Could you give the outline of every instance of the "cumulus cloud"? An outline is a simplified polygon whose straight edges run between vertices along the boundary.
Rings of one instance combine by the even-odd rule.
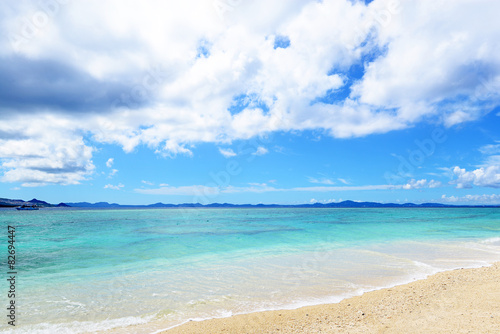
[[[75,184],[84,180],[93,172],[93,145],[104,143],[119,145],[128,153],[141,144],[163,156],[192,155],[197,143],[223,145],[271,132],[318,129],[338,138],[357,137],[407,128],[427,119],[449,126],[477,119],[500,103],[500,22],[496,18],[500,5],[497,1],[432,1],[404,2],[377,0],[368,3],[347,0],[301,1],[257,1],[234,3],[220,13],[209,0],[169,3],[157,0],[123,3],[117,0],[59,2],[57,12],[36,2],[20,1],[0,4],[0,27],[4,33],[0,39],[0,121],[17,126],[0,128],[1,147],[33,146],[34,151],[23,149],[22,158],[0,149],[4,182]],[[39,119],[58,119],[50,126],[51,135],[42,135],[25,119],[34,115]],[[45,11],[49,19],[44,24],[33,22],[34,14]],[[364,72],[354,77],[349,70],[354,66],[361,66]],[[45,157],[57,157],[49,161],[34,157],[37,150]],[[265,154],[268,150],[262,146],[255,154]]]
[[[440,201],[452,203],[456,203],[489,204],[496,204],[500,203],[500,194],[492,194],[474,195],[456,196],[447,196],[443,194]]]
[[[403,189],[408,190],[412,189],[431,188],[436,188],[441,186],[441,182],[433,180],[427,181],[427,179],[423,179],[419,180],[412,179],[406,184],[402,186]]]
[[[109,168],[111,168],[114,162],[114,158],[109,158],[106,163],[106,166]]]
[[[483,167],[479,168],[472,171],[468,171],[464,169],[457,166],[453,168],[453,172],[456,177],[457,178],[450,183],[455,184],[457,188],[471,188],[474,186],[489,187],[496,188],[500,188],[500,165],[491,165],[493,166]]]
[[[0,168],[4,171],[1,181],[6,182],[21,182],[23,186],[42,186],[48,184],[58,184],[65,185],[78,184],[88,178],[93,172],[95,168],[92,161],[93,147],[87,145],[75,127],[69,122],[50,116],[37,117],[35,122],[31,122],[29,118],[21,122],[11,122],[9,118],[6,122],[0,122],[0,132],[16,134],[12,136],[0,138]]]

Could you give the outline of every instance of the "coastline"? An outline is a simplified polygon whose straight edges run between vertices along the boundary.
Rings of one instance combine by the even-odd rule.
[[[500,261],[492,265],[470,269],[459,269],[437,273],[426,278],[390,288],[367,292],[362,295],[345,299],[338,303],[303,307],[298,309],[259,312],[232,316],[227,318],[212,319],[201,321],[191,321],[176,327],[158,333],[172,334],[189,333],[359,333],[375,332],[390,333],[414,333],[473,332],[492,333],[500,327]]]

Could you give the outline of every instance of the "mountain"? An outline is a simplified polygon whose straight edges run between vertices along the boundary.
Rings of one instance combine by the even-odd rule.
[[[39,207],[51,207],[55,206],[51,204],[44,201],[39,200],[35,198],[29,201],[27,201],[16,199],[12,199],[0,198],[0,207],[16,207],[24,205],[35,205]]]
[[[32,204],[36,205],[40,207],[52,207],[55,205],[50,204],[47,202],[39,200],[35,198],[31,200],[26,203],[31,204]]]
[[[25,201],[17,199],[14,199],[0,198],[0,207],[14,207],[19,206],[25,203]]]
[[[86,202],[72,203],[65,203],[69,206],[74,207],[99,208],[183,208],[439,208],[474,207],[500,207],[499,205],[478,205],[474,206],[454,205],[449,205],[438,203],[424,203],[420,204],[408,203],[401,204],[391,203],[365,202],[359,202],[348,200],[341,202],[320,203],[291,205],[275,204],[242,204],[220,203],[203,204],[197,203],[165,204],[160,202],[148,205],[120,205],[116,203],[111,204],[107,202],[91,203]]]
[[[94,208],[446,208],[469,207],[489,207],[500,208],[500,205],[450,205],[438,203],[424,203],[420,204],[408,203],[401,204],[391,203],[363,202],[358,202],[349,200],[341,202],[320,203],[291,205],[273,204],[242,204],[220,203],[203,204],[197,203],[165,204],[160,202],[148,205],[122,205],[115,203],[102,202],[92,203],[87,202],[67,203],[60,203],[55,205],[39,200],[35,198],[29,201],[17,199],[12,199],[0,198],[0,207],[16,207],[24,204],[31,205],[36,205],[40,207],[57,207]]]

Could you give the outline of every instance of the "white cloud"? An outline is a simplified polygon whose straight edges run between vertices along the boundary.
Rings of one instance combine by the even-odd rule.
[[[120,183],[121,184],[116,185],[108,184],[104,186],[104,190],[105,189],[120,190],[121,189],[125,186],[124,185]]]
[[[441,186],[443,184],[439,181],[432,180],[428,183],[428,187],[431,188],[436,188]]]
[[[346,185],[350,184],[348,181],[342,178],[338,178],[337,180]]]
[[[466,195],[461,197],[455,196],[447,196],[443,194],[441,198],[442,202],[454,203],[455,204],[461,203],[472,204],[500,204],[500,194],[494,194],[472,195]]]
[[[268,185],[265,183],[248,183],[249,185],[254,186],[262,187],[266,187]]]
[[[142,180],[141,182],[144,184],[151,186],[155,185],[154,184],[154,183],[148,181]]]
[[[425,179],[418,180],[412,179],[406,184],[402,186],[402,188],[408,190],[412,189],[431,188],[436,188],[441,186],[441,182],[433,180],[429,181]]]
[[[219,152],[226,158],[228,158],[236,156],[236,153],[231,149],[225,149],[219,148]]]
[[[493,166],[483,167],[479,168],[472,171],[468,171],[457,166],[453,168],[453,173],[458,178],[450,183],[456,184],[456,188],[471,188],[474,186],[489,187],[496,188],[500,188],[500,165],[491,165]]]
[[[260,146],[256,149],[258,150],[251,154],[254,155],[258,155],[258,156],[267,154],[270,151],[264,147]]]
[[[352,191],[375,190],[384,190],[399,189],[403,187],[399,185],[364,185],[362,186],[329,186],[307,187],[297,187],[289,189],[283,189],[283,191],[311,191],[324,192],[347,191]]]
[[[339,0],[309,1],[255,1],[238,3],[220,17],[211,0],[169,3],[155,0],[144,3],[94,0],[82,1],[74,0],[64,5],[32,36],[23,36],[23,25],[41,8],[37,2],[0,3],[0,27],[7,37],[0,40],[1,72],[31,66],[38,70],[16,71],[15,76],[27,79],[12,81],[8,98],[2,94],[1,123],[14,122],[11,129],[26,139],[2,139],[0,153],[4,173],[2,181],[30,184],[77,184],[93,173],[92,147],[82,139],[86,133],[96,142],[120,145],[128,153],[140,145],[144,145],[164,156],[193,155],[192,147],[198,143],[222,145],[275,131],[323,129],[332,136],[340,138],[363,136],[407,128],[427,118],[448,126],[476,119],[500,103],[500,22],[495,16],[500,10],[500,3],[495,1],[472,2],[467,0],[402,2],[397,10],[387,0],[376,0],[367,5],[360,1]],[[22,158],[4,151],[13,145],[33,146],[51,161],[26,157],[35,153],[23,148]],[[26,124],[26,116],[35,113],[39,122],[50,126],[46,134],[31,131],[39,125]],[[323,97],[340,90],[350,91],[346,84],[355,82],[348,97],[335,101],[322,101]],[[349,78],[349,69],[353,64],[364,65],[366,70],[362,78]],[[273,48],[276,36],[288,36],[291,45],[286,48]],[[230,111],[240,100],[245,101],[235,113]],[[42,121],[57,114],[56,124]],[[265,154],[268,150],[262,146],[255,154]],[[207,49],[204,56],[198,56],[201,46]],[[50,65],[58,71],[39,70]],[[87,94],[92,86],[97,88],[95,94]],[[46,71],[56,78],[45,77]],[[61,81],[69,84],[57,86]]]
[[[500,49],[494,41],[499,37],[498,22],[493,30],[490,24],[494,14],[490,10],[497,10],[500,4],[492,1],[484,1],[480,4],[462,0],[451,3],[445,1],[439,2],[431,1],[405,2],[401,4],[399,14],[393,16],[389,25],[378,29],[378,45],[386,45],[386,51],[384,55],[368,65],[365,76],[355,85],[354,93],[363,103],[388,108],[398,108],[398,119],[407,122],[415,122],[424,116],[441,114],[442,122],[448,126],[478,118],[483,113],[491,110],[499,101],[498,89],[500,71],[499,58],[495,53]],[[373,4],[379,5],[381,1],[374,1]]]
[[[106,163],[106,166],[109,168],[111,168],[114,162],[114,158],[109,158]]]
[[[498,141],[496,142],[499,144],[493,144],[482,146],[479,150],[481,153],[491,155],[496,154],[500,154],[500,142]]]
[[[336,183],[330,179],[326,178],[319,178],[308,177],[308,181],[311,183],[323,184],[332,185]]]
[[[136,192],[144,194],[163,195],[180,195],[205,196],[212,196],[221,194],[246,193],[284,192],[329,192],[352,191],[390,190],[398,189],[402,189],[404,185],[374,185],[352,186],[329,186],[307,187],[281,188],[270,186],[265,183],[249,183],[249,187],[238,187],[229,185],[225,187],[209,186],[196,185],[175,187],[166,185],[156,189],[135,189]]]
[[[310,203],[314,204],[315,203],[321,203],[325,204],[330,203],[338,203],[344,201],[341,199],[329,199],[317,200],[314,198],[313,197],[310,201]]]
[[[155,189],[134,189],[137,193],[153,195],[168,195],[201,196],[199,197],[208,196],[213,196],[219,194],[220,190],[216,187],[204,186],[201,185],[183,186],[176,187],[172,186],[164,185],[159,188]]]
[[[108,178],[110,178],[117,174],[118,172],[118,170],[116,169],[111,169],[113,170],[109,173]]]
[[[486,158],[482,164],[478,165],[478,167],[482,167],[486,168],[490,166],[500,166],[500,155],[493,155],[486,157]]]
[[[164,155],[170,157],[176,156],[178,154],[182,154],[186,155],[191,156],[193,155],[192,151],[184,147],[184,145],[180,144],[176,141],[171,140],[167,140],[162,148],[156,151],[156,152]]]
[[[78,184],[92,174],[95,168],[91,159],[94,149],[86,144],[81,135],[75,132],[76,128],[73,124],[52,116],[38,116],[35,122],[14,119],[15,117],[8,118],[6,122],[0,122],[0,132],[10,134],[4,138],[0,137],[0,148],[1,168],[5,171],[1,179],[4,182],[21,182],[23,186],[33,187],[49,184],[59,184],[63,185]]]

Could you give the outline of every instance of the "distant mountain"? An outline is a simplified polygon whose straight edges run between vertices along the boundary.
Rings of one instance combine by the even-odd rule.
[[[55,206],[51,204],[44,201],[39,200],[35,198],[29,201],[27,201],[16,199],[12,199],[0,198],[0,207],[16,207],[24,205],[35,205],[41,207],[51,207]]]
[[[220,203],[213,203],[204,205],[199,203],[165,204],[160,202],[148,205],[122,205],[115,203],[102,202],[92,203],[87,202],[67,203],[60,203],[55,205],[39,200],[35,198],[29,201],[17,199],[12,199],[0,198],[0,207],[16,207],[24,204],[31,205],[36,205],[40,207],[57,207],[94,208],[446,208],[469,207],[489,207],[500,208],[500,205],[476,205],[472,206],[462,205],[449,205],[438,203],[424,203],[420,204],[408,203],[401,204],[391,203],[363,202],[358,202],[349,200],[341,202],[320,203],[291,205],[271,204],[242,204]]]
[[[364,202],[359,202],[349,200],[341,202],[320,203],[291,205],[273,204],[242,204],[220,203],[203,204],[197,203],[165,204],[160,202],[148,205],[120,205],[116,203],[111,204],[107,202],[91,203],[86,202],[72,203],[65,203],[72,207],[103,208],[131,208],[135,207],[140,208],[421,208],[472,207],[500,207],[500,206],[496,205],[489,206],[487,205],[465,206],[449,205],[438,203],[425,203],[421,204],[407,203],[402,204],[390,203]]]
[[[47,202],[39,200],[35,198],[27,202],[27,204],[32,204],[36,205],[40,207],[52,207],[55,205],[50,204]]]
[[[17,199],[14,199],[0,198],[0,207],[14,207],[22,205],[27,202]]]

